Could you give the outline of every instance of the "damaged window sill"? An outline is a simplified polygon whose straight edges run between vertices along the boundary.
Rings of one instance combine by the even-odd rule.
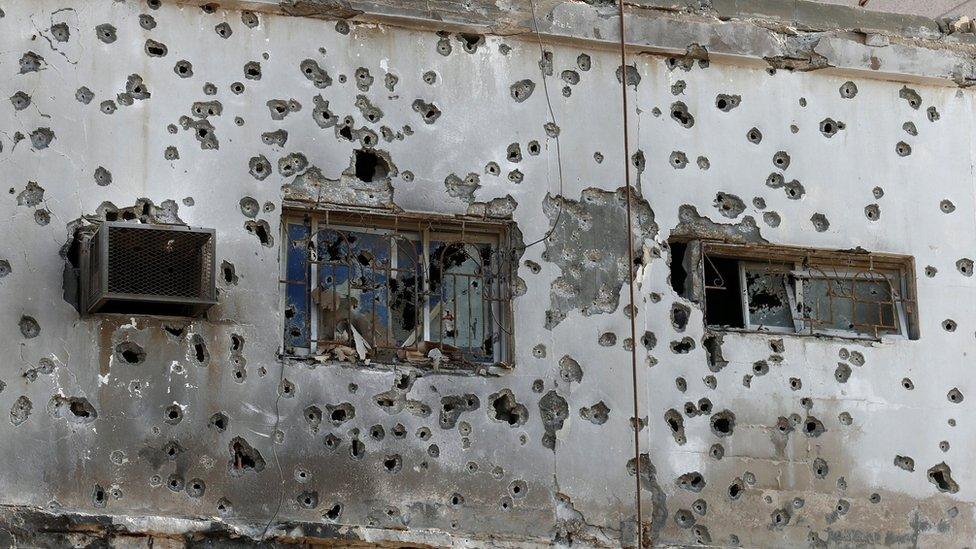
[[[304,364],[313,369],[319,366],[335,366],[347,368],[383,371],[414,371],[423,375],[447,375],[497,377],[503,376],[514,370],[513,366],[505,363],[481,364],[447,362],[436,365],[432,364],[416,364],[404,361],[360,359],[355,356],[341,357],[326,355],[307,355],[279,353],[278,357],[281,361],[298,364]]]
[[[800,333],[790,330],[778,330],[774,328],[764,329],[750,329],[720,326],[707,326],[706,331],[725,334],[754,335],[784,337],[793,337],[807,339],[816,339],[846,341],[869,343],[884,343],[896,341],[911,341],[911,339],[900,334],[887,334],[880,337],[875,337],[868,335],[859,335],[847,333],[840,333],[821,331],[810,333]]]

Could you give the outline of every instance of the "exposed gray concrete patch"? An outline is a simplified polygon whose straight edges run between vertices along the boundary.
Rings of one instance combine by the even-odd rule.
[[[543,258],[554,263],[561,269],[561,275],[552,282],[550,296],[551,305],[547,313],[546,327],[550,329],[559,324],[571,310],[579,309],[584,316],[613,312],[618,308],[620,289],[627,280],[629,270],[626,240],[617,237],[626,231],[626,190],[622,187],[616,191],[606,191],[594,188],[584,190],[579,201],[546,195],[543,210],[555,228],[549,240]],[[655,237],[658,229],[649,203],[635,194],[632,198],[634,260],[646,260],[641,250],[644,241]]]

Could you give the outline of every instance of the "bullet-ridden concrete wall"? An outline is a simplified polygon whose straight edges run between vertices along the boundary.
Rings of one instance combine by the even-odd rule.
[[[976,287],[973,278],[972,92],[959,87],[787,70],[783,57],[741,65],[714,61],[700,44],[675,57],[633,53],[625,71],[616,52],[603,46],[546,42],[542,60],[537,37],[445,31],[156,2],[7,0],[0,7],[0,156],[0,178],[9,192],[0,203],[0,410],[0,539],[6,544],[94,543],[104,538],[159,544],[213,538],[324,539],[346,544],[514,547],[555,544],[612,547],[635,544],[635,475],[640,468],[647,543],[730,546],[962,546],[976,537],[973,425],[969,421]],[[402,364],[283,357],[282,218],[284,201],[307,202],[324,194],[344,202],[414,213],[511,218],[521,236],[512,302],[514,343],[510,369],[460,373]],[[669,281],[671,235],[734,235],[740,241],[898,254],[914,257],[920,338],[864,339],[706,332],[700,304],[678,296]],[[217,241],[218,303],[199,319],[121,315],[80,316],[71,303],[71,243],[75,232],[113,218],[214,228]],[[629,310],[624,158],[632,164],[637,306]],[[388,178],[365,185],[355,177],[356,150],[374,150],[389,166]],[[636,466],[630,348],[637,347],[641,464]],[[621,79],[629,86],[631,151],[622,150]],[[598,2],[569,6],[613,28],[612,11]],[[913,62],[881,43],[878,55],[907,66]],[[629,339],[632,312],[638,341]]]

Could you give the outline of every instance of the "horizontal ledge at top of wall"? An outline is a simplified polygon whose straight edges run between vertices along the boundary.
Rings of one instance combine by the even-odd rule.
[[[704,47],[712,61],[739,65],[779,68],[793,67],[797,71],[814,70],[874,79],[956,86],[976,85],[976,34],[966,33],[945,34],[936,21],[923,17],[878,12],[801,0],[787,3],[777,0],[712,0],[712,9],[693,12],[689,7],[695,0],[626,0],[627,47],[634,53],[680,56],[693,44]],[[500,9],[493,0],[473,0],[484,9],[427,9],[428,2],[417,0],[246,0],[230,0],[220,4],[223,9],[246,9],[267,13],[380,24],[418,30],[468,32],[535,40],[533,15],[528,0],[517,9]],[[603,50],[617,48],[620,29],[614,4],[596,6],[579,0],[533,0],[540,33],[548,44],[574,45]],[[176,0],[189,5],[207,5],[205,0]]]

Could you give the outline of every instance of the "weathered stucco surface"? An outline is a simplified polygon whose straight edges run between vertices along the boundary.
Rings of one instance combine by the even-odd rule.
[[[85,544],[106,536],[145,544],[144,532],[176,545],[180,539],[242,536],[441,546],[634,545],[635,541],[633,407],[627,305],[619,57],[604,44],[617,22],[604,2],[540,2],[540,23],[595,42],[549,45],[552,73],[543,81],[535,37],[471,36],[392,26],[173,4],[5,0],[0,9],[0,130],[0,177],[11,192],[0,204],[0,411],[0,545],[57,545],[72,540]],[[976,283],[956,263],[974,255],[973,92],[964,89],[966,65],[928,67],[929,45],[879,45],[826,36],[817,47],[836,68],[857,58],[850,74],[769,70],[786,62],[753,38],[783,36],[746,20],[722,23],[703,14],[668,20],[664,11],[632,29],[637,46],[657,28],[676,29],[660,47],[691,53],[674,57],[634,53],[628,72],[636,219],[638,379],[647,538],[663,545],[772,546],[964,546],[976,537],[976,478],[970,466],[976,431],[966,418],[974,399],[947,398],[954,387],[966,397],[976,389],[967,369],[975,349]],[[514,301],[514,368],[498,375],[448,374],[400,366],[298,361],[281,357],[283,320],[279,265],[283,198],[318,198],[322,193],[412,213],[511,215],[527,244],[552,236],[523,250],[517,273],[526,287]],[[666,238],[680,234],[736,235],[748,241],[914,255],[921,337],[877,342],[751,334],[706,335],[700,307],[671,290]],[[220,301],[203,320],[98,315],[84,318],[62,298],[65,245],[76,227],[111,213],[217,229]],[[356,187],[354,150],[373,147],[390,162],[389,181]],[[441,428],[442,398],[474,394],[479,405]],[[304,410],[347,404],[356,412],[345,422],[310,424]],[[777,429],[790,416],[818,418],[825,430],[817,436]],[[525,423],[497,420],[494,399],[525,406]],[[941,493],[926,471],[945,462],[959,491]],[[703,400],[732,430],[717,433],[708,414],[685,414],[685,403]],[[780,150],[791,156],[782,187],[765,184]],[[873,57],[906,69],[869,80]],[[384,408],[374,398],[390,391],[416,406]],[[501,2],[492,8],[518,13],[523,26],[527,3]],[[330,14],[312,2],[271,10]],[[743,382],[758,360],[770,361],[770,372]],[[706,61],[709,47],[724,45],[729,59]],[[740,97],[734,109],[716,108],[719,95]],[[838,361],[852,366],[849,381],[835,379]],[[682,419],[682,437],[672,433],[675,411]],[[686,323],[672,323],[674,309],[690,315]],[[518,162],[508,160],[513,142],[523,151]],[[365,445],[365,454],[350,455],[353,439]],[[256,465],[241,471],[230,466],[241,458]],[[952,56],[972,57],[956,40]],[[843,130],[823,132],[825,119]]]

